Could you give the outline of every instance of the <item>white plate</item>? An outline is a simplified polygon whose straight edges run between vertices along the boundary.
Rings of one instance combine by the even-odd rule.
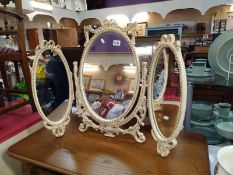
[[[223,168],[230,174],[233,174],[233,163],[232,165],[233,161],[233,145],[229,146],[227,146],[223,148],[220,149],[217,154],[218,161]]]
[[[233,43],[233,30],[230,30],[225,32],[216,38],[214,42],[211,45],[209,49],[208,56],[208,60],[211,67],[213,71],[214,71],[218,74],[226,78],[228,77],[228,73],[230,73],[230,78],[233,78],[233,64],[231,64],[230,69],[229,71],[229,61],[232,54],[233,56],[233,51],[232,47]],[[233,62],[233,57],[231,61]]]

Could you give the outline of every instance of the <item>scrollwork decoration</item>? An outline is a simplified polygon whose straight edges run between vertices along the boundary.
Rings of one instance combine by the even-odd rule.
[[[146,88],[146,81],[147,73],[146,64],[148,63],[143,63],[142,76],[141,92],[140,93],[139,99],[134,111],[130,114],[129,114],[128,118],[136,118],[137,120],[136,124],[125,129],[122,129],[121,126],[128,122],[123,118],[121,119],[121,123],[115,123],[110,121],[106,123],[104,122],[100,122],[99,124],[95,124],[92,120],[88,118],[88,113],[85,106],[86,106],[84,100],[81,98],[82,94],[79,90],[79,88],[76,88],[76,93],[75,91],[76,99],[76,105],[78,109],[79,113],[79,114],[82,118],[82,122],[79,127],[79,131],[83,132],[87,131],[89,127],[96,129],[94,130],[99,130],[106,136],[110,137],[114,137],[118,135],[120,133],[125,134],[129,134],[133,136],[137,142],[141,143],[145,141],[145,139],[146,139],[144,135],[140,130],[141,126],[144,126],[144,122],[143,122],[146,116],[147,107],[146,104],[146,98],[145,94]],[[75,85],[76,87],[80,87],[78,79],[78,71],[77,62],[74,62],[74,73]]]

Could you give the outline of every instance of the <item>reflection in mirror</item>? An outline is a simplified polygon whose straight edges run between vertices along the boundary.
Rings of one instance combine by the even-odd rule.
[[[135,59],[133,54],[131,48],[126,40],[119,34],[115,32],[105,32],[98,36],[89,48],[86,57],[84,61],[83,76],[83,88],[85,88],[86,97],[91,107],[101,118],[110,120],[115,119],[119,117],[126,111],[127,111],[132,101],[133,95],[136,89],[137,76]]]
[[[154,76],[154,80],[153,95],[154,101],[159,100],[161,96],[163,96],[163,100],[161,103],[160,107],[158,109],[154,108],[155,110],[155,114],[158,127],[163,136],[167,138],[171,136],[174,131],[176,127],[178,118],[179,116],[180,96],[179,73],[174,53],[172,52],[170,48],[165,48],[160,55],[157,64],[156,70]]]
[[[64,114],[67,110],[68,109],[69,87],[67,75],[65,67],[60,57],[56,52],[52,52],[51,50],[46,50],[41,54],[41,58],[40,58],[36,67],[36,87],[37,95],[39,102],[41,108],[44,114],[49,120],[54,122],[58,121],[62,119]]]

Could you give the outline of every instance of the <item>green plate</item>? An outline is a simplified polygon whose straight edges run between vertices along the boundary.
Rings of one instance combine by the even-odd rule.
[[[189,72],[185,74],[188,75],[186,76],[193,78],[201,78],[212,77],[213,74],[208,72],[204,72],[203,74],[194,74]]]
[[[191,117],[192,120],[199,121],[210,121],[211,120],[211,116],[199,116],[201,115],[197,116],[193,115]]]
[[[211,106],[207,104],[197,103],[193,103],[192,105],[192,109],[194,109],[200,111],[212,111],[213,110],[212,106]]]
[[[229,139],[233,140],[233,122],[221,122],[215,125],[215,126],[218,133],[222,136]]]
[[[225,32],[215,39],[215,40],[211,45],[208,54],[208,60],[211,67],[216,73],[226,78],[228,77],[228,71],[230,74],[230,78],[233,78],[233,65],[232,63],[229,70],[229,64],[231,56],[232,54],[233,56],[233,30],[230,30]],[[233,57],[232,55],[232,60],[231,62],[233,63]]]
[[[233,135],[233,122],[223,122],[219,123],[215,126],[218,128],[226,132],[232,133]]]
[[[191,124],[197,126],[204,126],[202,127],[214,126],[215,122],[214,120],[204,121],[199,121],[191,120]]]
[[[233,112],[231,111],[228,116],[226,116],[220,115],[218,111],[214,111],[214,115],[215,115],[222,118],[231,119],[233,118]]]
[[[191,127],[191,132],[194,132],[202,135],[205,136],[208,142],[208,144],[214,145],[222,143],[224,141],[224,137],[220,136],[215,129],[216,128],[210,127],[205,127],[193,126],[195,127]]]

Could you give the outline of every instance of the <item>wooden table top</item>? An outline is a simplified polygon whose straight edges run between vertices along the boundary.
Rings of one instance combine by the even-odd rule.
[[[66,129],[65,135],[60,138],[55,138],[52,133],[44,128],[19,142],[9,148],[8,153],[12,156],[22,161],[64,174],[75,175],[187,175],[209,175],[210,173],[209,167],[208,150],[207,144],[203,136],[195,134],[182,132],[178,139],[178,146],[172,150],[170,155],[166,158],[158,157],[156,150],[156,143],[153,139],[149,130],[145,130],[146,142],[141,144],[135,141],[132,136],[120,135],[116,138],[108,138],[95,131],[89,130],[83,133],[79,132],[78,125],[80,119],[76,116],[72,116],[71,122]]]

